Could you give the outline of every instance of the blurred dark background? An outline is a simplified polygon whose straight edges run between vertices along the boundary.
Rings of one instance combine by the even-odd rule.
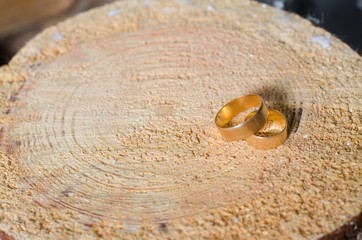
[[[19,49],[30,39],[43,29],[80,12],[111,2],[116,0],[11,0],[0,0],[0,66],[6,64]],[[362,55],[362,0],[258,0],[258,1],[287,11],[294,12],[305,18],[309,19],[314,25],[321,27],[325,29],[346,43],[355,51]]]
[[[28,41],[45,28],[74,15],[78,13],[107,3],[113,2],[116,0],[0,0],[0,66],[8,63],[12,56],[16,54],[18,50],[24,46],[27,41]]]
[[[260,2],[268,4],[280,9],[282,9],[290,12],[294,12],[303,17],[308,19],[316,26],[323,28],[331,33],[338,38],[347,43],[350,47],[361,55],[362,55],[362,0],[257,0]]]

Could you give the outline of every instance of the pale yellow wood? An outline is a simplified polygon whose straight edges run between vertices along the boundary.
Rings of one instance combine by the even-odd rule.
[[[251,1],[215,1],[123,1],[79,15],[41,33],[19,52],[9,65],[0,69],[2,85],[1,147],[1,201],[0,230],[16,238],[141,238],[244,239],[257,238],[317,238],[332,232],[360,213],[362,200],[361,185],[360,133],[361,117],[361,58],[344,44],[326,32],[295,16]],[[213,122],[215,114],[229,100],[247,93],[256,93],[263,96],[268,106],[284,113],[289,121],[290,134],[286,143],[274,150],[257,150],[242,142],[229,142],[222,139]]]

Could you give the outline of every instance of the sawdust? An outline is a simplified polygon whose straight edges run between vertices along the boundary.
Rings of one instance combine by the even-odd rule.
[[[225,239],[236,238],[318,238],[336,229],[358,214],[362,208],[360,143],[361,107],[361,58],[344,44],[331,36],[328,49],[313,41],[313,36],[327,36],[326,32],[295,16],[248,1],[214,1],[210,4],[206,1],[122,1],[77,16],[44,31],[31,41],[13,58],[9,65],[0,69],[1,95],[1,173],[0,230],[16,239],[61,238],[209,238]],[[269,106],[284,113],[290,125],[287,143],[277,149],[268,151],[255,150],[243,142],[227,142],[222,140],[213,124],[213,116],[225,102],[246,93],[261,94]],[[120,9],[120,14],[108,15],[113,9]]]

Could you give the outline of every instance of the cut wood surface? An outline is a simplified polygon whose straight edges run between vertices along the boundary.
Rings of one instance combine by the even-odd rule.
[[[362,70],[361,57],[336,38],[299,17],[247,0],[215,1],[121,1],[81,14],[44,31],[27,44],[12,60],[8,66],[0,68],[1,94],[1,133],[0,236],[17,239],[82,238],[180,238],[237,239],[264,238],[289,239],[345,236],[356,237],[359,231],[362,205],[362,166],[360,152]],[[289,124],[289,137],[283,145],[274,150],[256,150],[242,141],[227,141],[222,139],[214,123],[215,114],[228,101],[247,93],[257,93],[264,97],[267,106],[285,114]]]

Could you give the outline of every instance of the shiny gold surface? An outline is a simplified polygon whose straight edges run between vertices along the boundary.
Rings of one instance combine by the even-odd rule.
[[[258,95],[254,94],[250,94],[235,99],[231,101],[224,106],[220,110],[217,114],[215,119],[215,123],[219,130],[222,136],[227,140],[233,141],[234,140],[242,140],[252,135],[261,128],[263,127],[268,117],[268,110],[265,105],[264,100]],[[228,127],[228,123],[237,115],[242,112],[253,107],[259,107],[255,114],[249,118],[241,124],[232,127]]]
[[[284,143],[287,137],[287,123],[286,119],[283,114],[278,111],[274,110],[269,110],[269,114],[266,125],[260,130],[253,135],[245,139],[245,140],[249,145],[254,147],[258,149],[262,149],[264,150],[269,149],[273,149],[279,146]],[[254,111],[248,115],[245,120],[251,119],[257,113]],[[271,123],[273,125],[277,125],[277,128],[273,127],[270,127]]]

